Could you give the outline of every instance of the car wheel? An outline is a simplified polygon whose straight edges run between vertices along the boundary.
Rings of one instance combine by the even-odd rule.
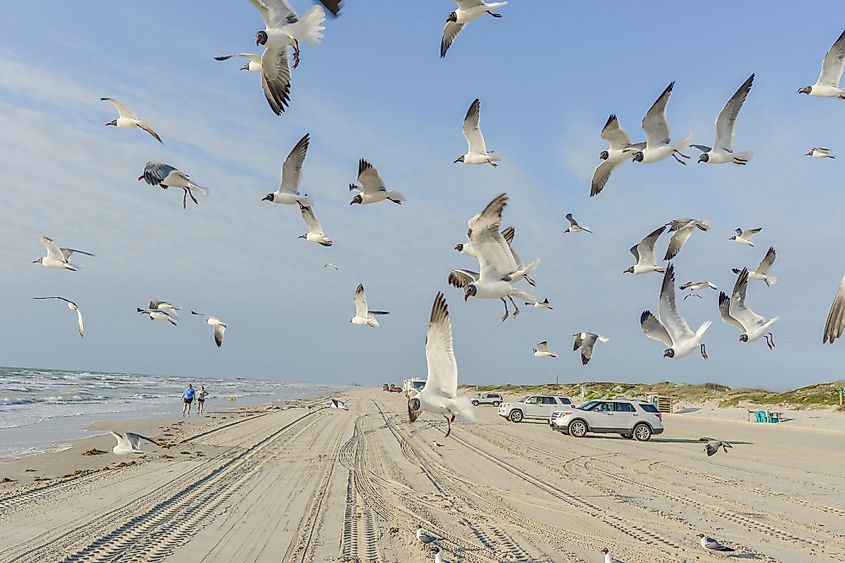
[[[479,404],[480,403],[476,400],[472,400],[471,403],[474,406],[478,406]]]
[[[588,430],[586,423],[582,420],[573,420],[568,426],[568,431],[569,435],[579,438],[585,436]]]
[[[499,401],[495,401],[491,404],[495,407],[499,407],[500,403]]]
[[[634,438],[633,434],[627,433],[621,433],[620,436],[625,439],[629,439],[629,440]]]
[[[523,419],[523,415],[522,411],[518,410],[514,410],[510,412],[509,418],[512,422],[517,423],[521,422]]]
[[[652,431],[648,424],[644,423],[640,423],[635,426],[633,430],[633,434],[637,441],[648,441],[651,437]]]

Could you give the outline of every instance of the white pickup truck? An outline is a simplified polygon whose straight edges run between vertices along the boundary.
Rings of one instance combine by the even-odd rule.
[[[549,420],[553,412],[566,408],[572,408],[572,401],[566,397],[543,395],[535,395],[531,396],[527,396],[514,403],[502,403],[498,409],[498,415],[503,417],[512,422],[518,423],[525,419],[538,419]]]

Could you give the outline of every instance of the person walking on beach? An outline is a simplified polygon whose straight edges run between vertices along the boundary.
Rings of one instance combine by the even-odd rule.
[[[195,394],[195,390],[190,382],[186,388],[183,393],[183,416],[190,416],[190,412],[192,403],[194,399]]]
[[[201,385],[200,391],[196,394],[197,404],[197,414],[201,416],[204,414],[204,403],[209,393],[205,390],[204,385]]]

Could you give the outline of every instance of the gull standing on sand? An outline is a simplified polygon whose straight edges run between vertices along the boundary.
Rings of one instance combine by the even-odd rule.
[[[550,352],[548,346],[548,342],[544,340],[536,344],[532,351],[534,356],[540,358],[544,357],[557,358],[557,354]]]
[[[415,535],[418,541],[424,544],[430,544],[438,541],[442,538],[440,538],[431,534],[424,529],[420,523],[417,530]]]
[[[703,534],[698,534],[699,540],[700,545],[708,551],[713,552],[733,552],[736,550],[723,545],[715,539],[707,536]]]
[[[709,319],[703,323],[696,332],[693,332],[678,310],[675,297],[675,286],[674,266],[670,263],[665,271],[661,288],[659,303],[659,319],[647,310],[642,313],[640,321],[643,331],[647,337],[662,342],[668,347],[664,351],[663,356],[676,359],[684,356],[698,348],[704,360],[708,357],[705,345],[702,341],[704,335],[712,323]]]
[[[374,328],[378,328],[379,324],[374,316],[389,315],[388,311],[372,311],[368,309],[367,301],[363,284],[359,283],[355,291],[354,300],[356,312],[355,316],[350,321],[352,324],[357,325],[368,326]]]
[[[129,432],[123,433],[111,431],[112,436],[117,440],[117,444],[113,448],[113,452],[118,455],[135,454],[142,454],[146,453],[140,447],[141,440],[145,440],[159,446],[159,443],[152,439],[136,433]]]
[[[119,117],[107,123],[107,126],[111,125],[121,128],[126,128],[137,127],[145,131],[158,141],[163,144],[163,142],[158,134],[145,122],[139,119],[130,108],[119,101],[112,98],[101,98],[101,101],[105,101],[114,107],[118,111]]]
[[[732,448],[731,444],[727,442],[707,437],[701,437],[698,442],[706,442],[704,450],[709,457],[717,453],[721,447],[726,454],[728,448]]]
[[[666,116],[666,107],[674,85],[672,81],[654,103],[645,116],[642,122],[642,127],[646,134],[646,147],[633,152],[633,160],[637,162],[652,163],[660,161],[671,155],[679,164],[687,164],[679,156],[685,159],[691,158],[681,152],[688,147],[692,138],[691,133],[676,143],[671,143],[670,132]]]
[[[631,153],[634,149],[641,150],[647,146],[644,142],[632,144],[629,136],[620,126],[616,115],[611,114],[601,132],[601,137],[609,142],[609,148],[601,152],[599,156],[602,161],[594,171],[591,183],[591,197],[598,195],[603,189],[615,168],[630,158]]]
[[[178,326],[178,320],[167,311],[166,310],[152,309],[148,309],[136,308],[137,312],[143,315],[147,315],[151,320],[161,320],[170,322],[174,326]]]
[[[814,158],[826,158],[835,159],[834,155],[830,154],[831,149],[827,148],[819,147],[813,147],[804,155]]]
[[[622,560],[617,559],[610,555],[608,548],[604,548],[600,551],[604,554],[604,563],[625,563],[621,561]]]
[[[253,72],[258,73],[262,72],[261,60],[261,56],[259,55],[248,53],[236,53],[229,55],[214,57],[215,60],[220,61],[226,61],[234,57],[239,57],[247,59],[247,63],[238,70],[246,70],[249,72]]]
[[[696,292],[706,288],[716,290],[719,288],[712,283],[708,281],[689,281],[679,287],[681,291],[689,289],[691,291],[686,295],[684,296],[684,300],[692,296],[702,298],[702,296]]]
[[[773,247],[769,247],[768,251],[758,266],[754,271],[749,270],[748,277],[765,282],[767,286],[771,286],[777,283],[778,278],[774,276],[768,275],[768,271],[772,266],[776,258],[776,252]],[[740,274],[741,270],[740,268],[733,268],[732,271],[736,274]]]
[[[741,244],[745,244],[752,247],[754,246],[752,239],[753,235],[759,233],[762,229],[762,227],[756,228],[748,229],[744,230],[740,228],[735,229],[736,234],[728,239],[734,241]]]
[[[749,150],[737,153],[733,153],[733,141],[737,117],[739,112],[747,97],[752,85],[755,76],[753,73],[738,89],[720,112],[716,122],[716,137],[712,148],[704,145],[691,144],[691,146],[702,151],[697,163],[719,164],[730,163],[738,165],[746,165],[753,155],[753,151]]]
[[[77,271],[78,266],[69,263],[68,261],[74,253],[90,256],[96,256],[94,254],[76,249],[66,248],[60,248],[55,244],[53,240],[45,236],[41,236],[40,240],[47,252],[47,256],[35,259],[32,263],[38,263],[47,268],[62,269],[72,271]]]
[[[450,436],[451,426],[457,417],[469,421],[473,421],[473,408],[468,398],[457,396],[458,371],[453,346],[452,331],[447,304],[444,295],[438,292],[432,307],[426,339],[425,349],[428,371],[425,385],[419,394],[408,400],[408,414],[411,423],[415,422],[422,411],[445,416],[447,423],[446,437]],[[431,543],[422,539],[418,529],[416,537],[425,543]]]
[[[206,323],[211,326],[215,343],[218,348],[222,347],[223,338],[227,325],[218,318],[205,313],[197,312],[192,310],[191,313],[193,315],[205,317],[207,318]]]
[[[845,330],[845,276],[841,280],[839,288],[830,309],[823,331],[823,343],[831,343],[840,338]]]
[[[374,166],[364,159],[360,159],[359,164],[357,181],[362,185],[360,187],[350,183],[350,191],[358,190],[360,192],[351,200],[350,205],[357,204],[370,204],[388,200],[396,204],[401,204],[405,199],[401,193],[396,191],[388,191],[378,171]]]
[[[324,233],[320,224],[314,215],[313,208],[309,206],[305,206],[300,203],[299,205],[302,217],[306,224],[309,228],[309,232],[298,237],[321,245],[325,247],[330,247],[333,243],[332,239],[328,238]]]
[[[672,221],[666,225],[669,226],[669,232],[675,232],[671,238],[665,255],[663,260],[672,260],[679,252],[696,228],[702,231],[708,231],[710,227],[709,221],[686,218]]]
[[[336,409],[349,410],[349,407],[348,403],[343,401],[339,399],[331,398],[331,408]]]
[[[635,256],[636,264],[626,269],[623,273],[641,274],[655,272],[661,273],[665,271],[665,267],[656,265],[655,243],[666,228],[665,224],[652,232],[636,245],[630,248],[630,252]]]
[[[756,313],[745,305],[749,273],[747,269],[743,269],[739,274],[728,303],[726,316],[723,303],[728,298],[722,291],[720,295],[720,314],[725,322],[739,326],[742,332],[739,338],[740,342],[751,342],[761,337],[765,338],[769,350],[774,348],[773,336],[769,329],[780,318],[776,316],[768,320]]]
[[[50,296],[48,297],[35,297],[32,299],[39,300],[45,300],[52,299],[59,300],[65,302],[68,308],[69,309],[76,312],[77,318],[77,324],[78,330],[80,337],[84,337],[84,332],[83,319],[81,311],[75,302],[60,296]]]
[[[457,36],[463,29],[465,25],[481,17],[486,13],[496,18],[502,18],[501,14],[495,13],[491,11],[507,4],[507,2],[493,2],[488,4],[480,0],[455,0],[458,9],[450,12],[447,18],[441,41],[440,54],[441,58],[445,57],[447,51]]]
[[[463,125],[463,134],[467,143],[467,153],[458,157],[453,163],[478,164],[489,164],[494,167],[497,166],[496,162],[501,160],[501,156],[493,153],[487,150],[485,141],[480,128],[480,102],[477,97],[471,104],[466,114]]]
[[[586,227],[580,226],[571,213],[567,213],[565,217],[568,222],[569,222],[570,226],[565,229],[564,233],[575,233],[582,232],[593,233],[590,229]]]
[[[299,190],[301,171],[310,144],[310,136],[306,133],[297,143],[284,161],[280,170],[280,185],[276,192],[267,194],[262,200],[274,203],[291,205],[297,203],[309,207],[313,205],[312,199],[306,194],[300,196]]]
[[[574,342],[573,351],[577,351],[580,347],[582,365],[588,365],[592,355],[594,347],[597,342],[608,343],[610,338],[589,332],[580,332],[572,334],[575,338]]]
[[[435,555],[434,556],[434,563],[449,563],[447,560],[443,559],[442,552],[442,551],[439,547],[435,547],[434,550]]]
[[[799,94],[807,94],[811,96],[822,97],[832,97],[841,99],[845,99],[845,89],[841,88],[839,85],[845,64],[845,31],[843,31],[824,57],[820,73],[816,83],[811,86],[802,87],[798,91]]]
[[[143,173],[138,177],[138,181],[143,180],[150,185],[155,186],[159,186],[164,189],[171,187],[183,189],[183,210],[185,208],[188,195],[194,203],[198,205],[198,201],[194,195],[194,191],[208,197],[209,189],[192,182],[187,174],[168,164],[152,161],[146,163]]]

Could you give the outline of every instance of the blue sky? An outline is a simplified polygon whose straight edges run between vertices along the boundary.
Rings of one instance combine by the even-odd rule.
[[[845,24],[827,16],[842,7],[744,2],[725,10],[678,10],[674,3],[608,5],[515,1],[500,10],[504,18],[476,21],[455,41],[445,61],[437,56],[443,23],[454,4],[445,0],[418,2],[402,13],[388,0],[349,0],[341,18],[327,21],[323,46],[304,46],[287,113],[277,119],[267,107],[256,75],[238,72],[239,62],[216,63],[214,55],[255,50],[253,32],[263,27],[256,11],[246,2],[160,2],[40,6],[21,4],[5,15],[0,50],[0,122],[2,310],[0,364],[204,376],[238,376],[374,384],[425,374],[424,342],[428,313],[436,291],[444,291],[450,306],[461,382],[610,381],[705,381],[784,388],[842,377],[843,349],[821,346],[821,328],[845,265],[841,236],[842,160],[812,160],[802,155],[813,145],[845,152],[842,129],[845,102],[799,96],[796,89],[815,82],[822,58]],[[737,330],[719,320],[715,293],[680,306],[691,325],[715,321],[706,338],[710,358],[662,359],[662,345],[647,339],[638,327],[641,310],[656,310],[660,277],[621,275],[632,262],[628,248],[667,220],[685,216],[710,219],[712,231],[694,234],[675,262],[678,280],[709,279],[729,291],[733,266],[756,266],[770,243],[778,250],[776,287],[752,283],[747,303],[763,316],[781,315],[771,353],[762,342],[739,344]],[[752,71],[758,75],[739,120],[734,148],[756,151],[749,167],[677,165],[671,160],[648,166],[624,164],[599,197],[589,199],[589,179],[604,146],[598,132],[611,112],[636,140],[642,115],[670,80],[677,82],[667,111],[675,138],[693,131],[695,143],[712,143],[715,117],[731,94]],[[466,221],[501,191],[512,197],[503,222],[517,226],[516,247],[526,260],[541,257],[536,295],[552,300],[555,311],[529,310],[502,324],[499,301],[462,301],[462,293],[445,283],[450,268],[475,266],[451,248],[465,237]],[[297,209],[259,201],[278,184],[279,164],[306,131],[312,138],[302,182],[334,247],[326,249],[295,238],[305,230]],[[212,190],[210,197],[183,212],[179,196],[135,181],[148,159],[172,163]],[[349,206],[346,185],[354,179],[361,156],[376,164],[389,186],[406,194],[406,205]],[[497,169],[451,164],[466,149],[460,128],[467,106],[477,96],[482,101],[482,124],[488,144],[505,159]],[[134,314],[152,297],[216,314],[229,324],[223,349],[215,349],[207,326],[184,313],[178,329]],[[38,236],[98,254],[76,260],[85,268],[77,273],[48,270],[30,263],[43,253]],[[120,98],[157,129],[167,144],[160,146],[142,132],[103,127],[113,116],[101,96]],[[392,311],[377,331],[351,326],[356,283],[364,282],[371,307]],[[611,337],[585,369],[571,349],[571,332],[591,330]],[[76,300],[86,315],[86,338],[78,339],[69,310],[30,297],[57,294]],[[764,227],[753,250],[727,241],[737,227]],[[563,236],[563,216],[570,211],[596,234]],[[545,361],[531,357],[531,346],[544,338],[561,357]],[[324,262],[336,262],[342,271],[323,269]],[[292,0],[301,13],[311,4]]]

